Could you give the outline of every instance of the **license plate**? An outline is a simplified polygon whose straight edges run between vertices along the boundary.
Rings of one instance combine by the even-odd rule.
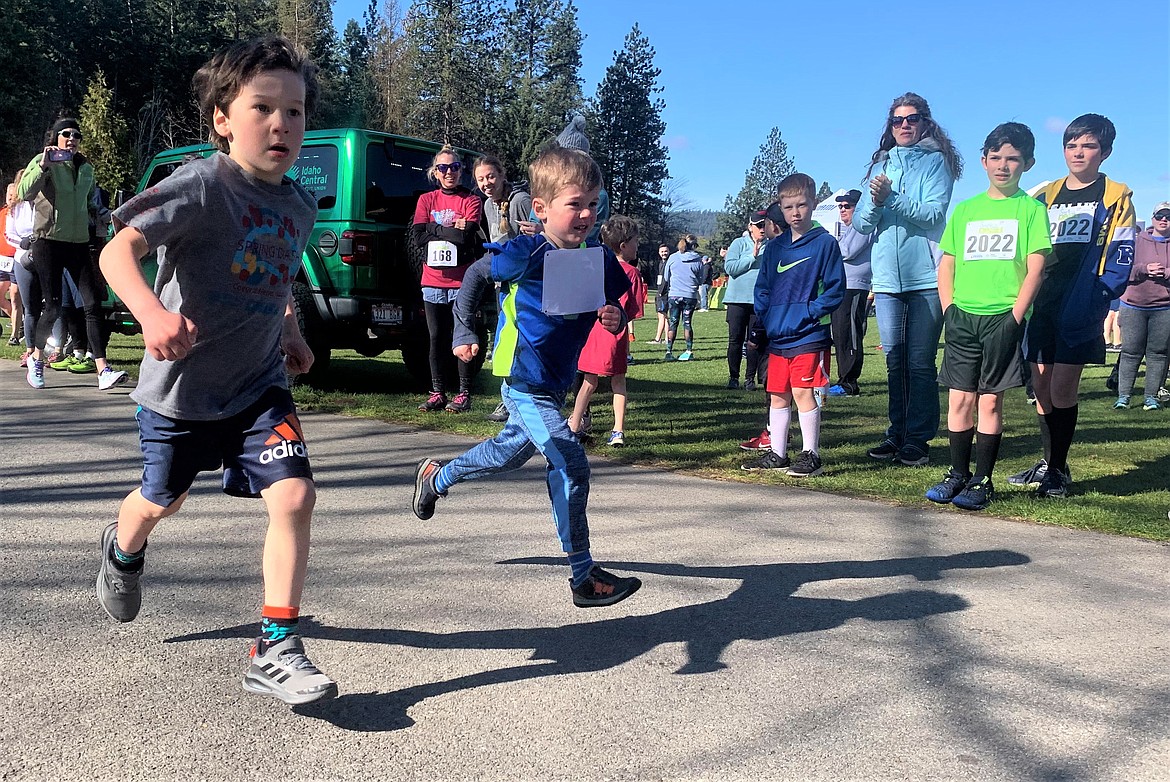
[[[401,325],[403,321],[403,312],[402,307],[397,305],[384,304],[372,306],[372,320],[374,324],[391,325]]]

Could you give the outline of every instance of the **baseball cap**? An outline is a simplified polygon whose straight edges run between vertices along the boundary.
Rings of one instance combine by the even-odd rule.
[[[860,190],[856,189],[852,189],[847,192],[835,198],[836,203],[847,203],[851,205],[856,205],[859,201],[862,195]]]
[[[770,204],[765,211],[765,217],[777,225],[787,227],[787,224],[780,206],[779,202],[775,202]]]
[[[1170,201],[1163,201],[1156,205],[1151,214],[1156,214],[1163,211],[1170,211]]]
[[[759,209],[752,212],[749,217],[749,223],[758,226],[762,225],[766,217],[766,209]]]

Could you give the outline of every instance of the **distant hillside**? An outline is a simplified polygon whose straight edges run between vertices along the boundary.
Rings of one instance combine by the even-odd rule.
[[[668,223],[671,228],[681,233],[692,233],[700,237],[709,237],[714,234],[717,212],[716,210],[685,210],[671,213],[668,218]]]

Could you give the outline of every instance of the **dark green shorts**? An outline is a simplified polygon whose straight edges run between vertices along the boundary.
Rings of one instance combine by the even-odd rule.
[[[945,340],[944,356],[939,376],[939,384],[951,389],[982,394],[993,394],[1023,385],[1021,343],[1025,326],[1016,322],[1011,312],[993,315],[977,315],[966,312],[953,305],[944,312]]]

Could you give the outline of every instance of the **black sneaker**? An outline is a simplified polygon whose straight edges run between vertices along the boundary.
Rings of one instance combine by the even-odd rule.
[[[417,409],[424,412],[433,412],[443,410],[447,407],[448,401],[444,393],[440,391],[433,391],[424,402],[419,405]]]
[[[755,391],[758,385],[754,379],[747,379],[743,384],[742,389],[747,392]]]
[[[134,571],[123,571],[116,567],[113,561],[113,547],[117,530],[117,522],[111,522],[102,533],[100,546],[101,560],[96,585],[97,596],[102,609],[115,621],[122,623],[133,621],[139,612],[141,604],[141,591],[139,580],[143,571],[143,563]]]
[[[471,408],[471,402],[470,393],[466,391],[460,391],[457,395],[448,402],[445,407],[446,412],[457,413],[468,412]]]
[[[904,466],[913,467],[922,467],[929,464],[929,458],[928,453],[916,446],[908,445],[898,451],[894,458],[896,462]]]
[[[956,495],[951,503],[955,506],[967,510],[981,510],[986,509],[995,497],[995,491],[990,477],[982,477],[977,481],[969,482],[964,490]]]
[[[502,423],[507,422],[509,415],[508,409],[504,403],[500,402],[492,412],[486,418],[486,420],[497,423]]]
[[[738,390],[740,387],[739,379],[735,378],[730,378],[727,384],[727,390]]]
[[[878,460],[887,461],[893,460],[900,450],[896,443],[889,439],[885,439],[877,446],[868,450],[867,454],[870,458]]]
[[[1052,470],[1047,470],[1036,491],[1036,495],[1041,498],[1064,499],[1071,496],[1071,473],[1067,470]]]
[[[1010,485],[1021,486],[1036,485],[1042,481],[1047,473],[1048,467],[1046,460],[1041,459],[1031,467],[1007,477],[1007,481]]]
[[[774,470],[783,470],[788,468],[791,464],[790,458],[786,456],[782,457],[771,450],[767,450],[763,455],[756,459],[741,464],[741,469],[747,471]]]
[[[961,473],[952,468],[940,481],[925,492],[925,498],[933,502],[944,504],[951,503],[966,487],[971,477],[970,473]]]
[[[795,460],[787,471],[787,476],[802,478],[819,476],[823,471],[822,461],[816,452],[808,451],[803,451],[798,454]]]
[[[620,577],[606,571],[595,565],[591,570],[588,577],[579,586],[571,588],[574,605],[581,608],[607,606],[615,604],[634,594],[641,587],[641,581],[634,577]]]
[[[412,508],[416,516],[422,520],[428,520],[433,516],[437,499],[447,494],[437,492],[434,487],[434,479],[443,464],[440,460],[427,458],[420,461],[417,466],[416,471],[415,488]]]

